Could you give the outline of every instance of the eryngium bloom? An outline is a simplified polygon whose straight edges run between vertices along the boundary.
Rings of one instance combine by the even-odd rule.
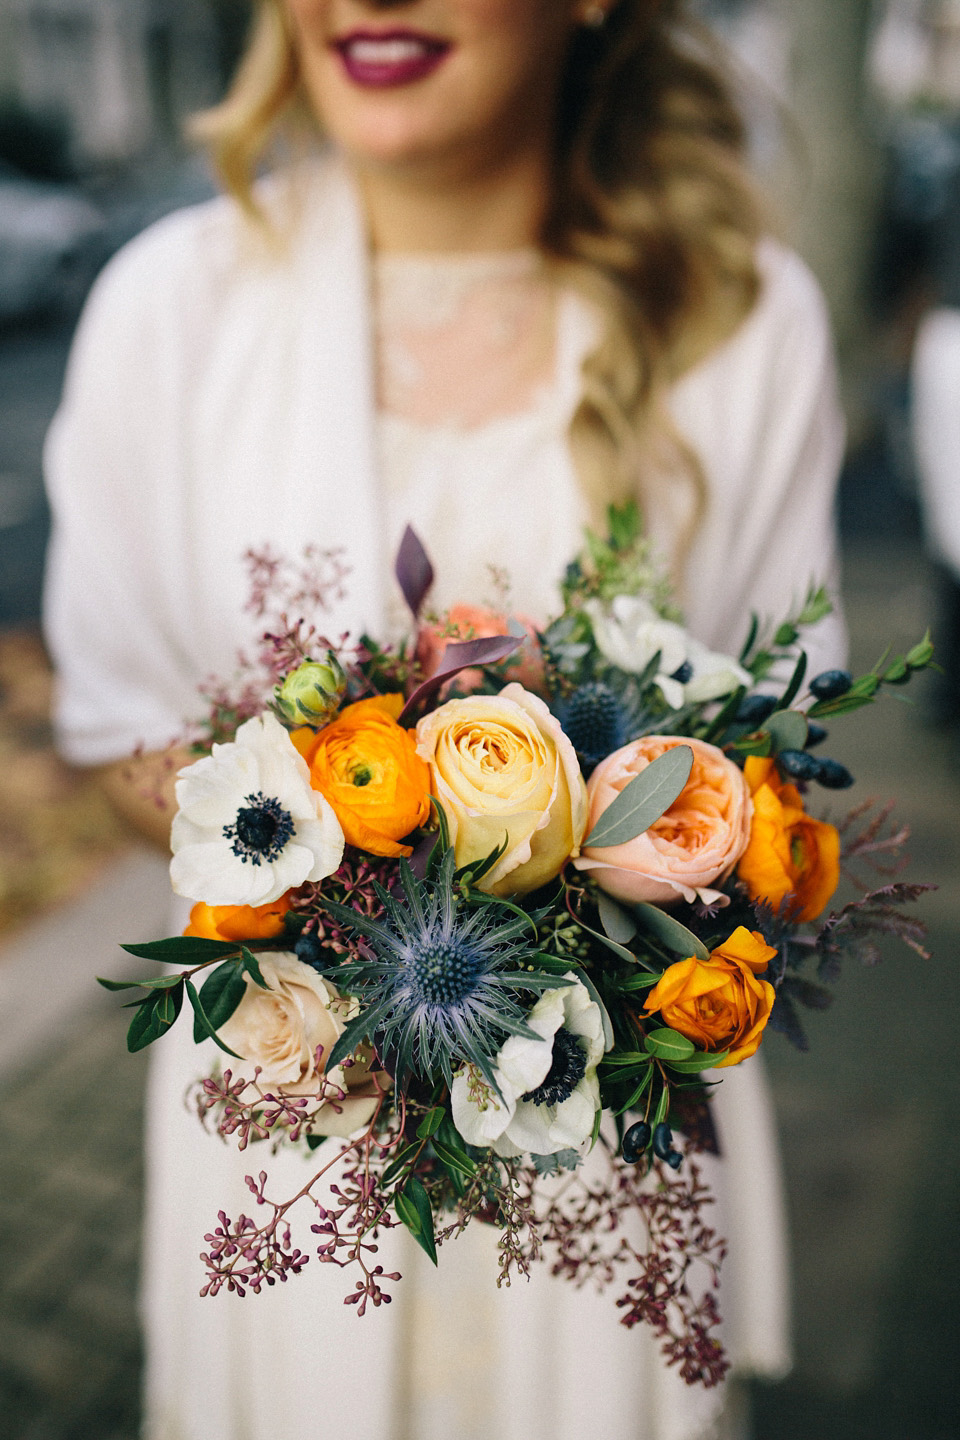
[[[361,1015],[350,1023],[335,1053],[366,1036],[372,1038],[386,1067],[401,1081],[412,1071],[427,1080],[442,1075],[449,1086],[457,1069],[472,1063],[496,1091],[494,1060],[508,1035],[540,1039],[525,1023],[528,1006],[518,1001],[517,992],[537,992],[571,983],[562,977],[536,968],[536,936],[529,919],[490,903],[471,905],[454,894],[454,859],[452,850],[445,857],[436,881],[418,881],[406,861],[400,864],[404,895],[398,900],[376,886],[384,911],[377,921],[329,901],[324,906],[336,920],[363,935],[373,952],[369,961],[357,961],[335,967],[337,987],[360,998]]]

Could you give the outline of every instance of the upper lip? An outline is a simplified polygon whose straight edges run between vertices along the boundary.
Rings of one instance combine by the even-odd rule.
[[[442,37],[406,28],[395,27],[386,30],[356,29],[335,38],[330,42],[334,48],[343,49],[358,41],[384,42],[400,40],[411,41],[430,48],[445,48],[451,43]]]

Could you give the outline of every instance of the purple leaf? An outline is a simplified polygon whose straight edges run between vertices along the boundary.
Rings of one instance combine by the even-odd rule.
[[[395,563],[395,574],[405,600],[415,620],[417,619],[424,600],[434,580],[434,571],[426,551],[412,527],[407,524],[402,537]]]
[[[524,637],[505,635],[455,642],[448,642],[443,652],[438,670],[412,693],[399,717],[401,725],[427,699],[440,689],[446,681],[465,669],[495,663],[504,659],[522,645]]]

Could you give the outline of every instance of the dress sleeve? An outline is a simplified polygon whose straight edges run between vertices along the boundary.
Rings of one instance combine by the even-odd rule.
[[[131,753],[138,747],[161,748],[177,735],[196,701],[196,691],[175,636],[176,584],[160,583],[165,525],[172,497],[163,494],[169,468],[174,357],[169,318],[177,308],[171,282],[184,237],[183,224],[141,236],[109,265],[93,289],[76,334],[61,405],[46,439],[44,462],[53,518],[44,595],[44,629],[56,670],[55,723],[61,752],[80,765],[103,763]]]
[[[763,288],[755,309],[735,336],[675,388],[673,409],[677,424],[704,464],[708,494],[707,515],[686,567],[688,617],[693,630],[709,642],[730,650],[740,649],[752,613],[774,625],[797,612],[811,584],[826,584],[836,609],[830,617],[803,634],[812,673],[844,661],[846,637],[840,602],[835,496],[845,439],[828,318],[820,288],[799,258],[779,245],[766,241],[758,254]]]

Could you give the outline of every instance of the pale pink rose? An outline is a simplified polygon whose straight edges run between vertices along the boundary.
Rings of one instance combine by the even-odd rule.
[[[288,1095],[317,1095],[325,1078],[330,1094],[319,1121],[312,1126],[316,1134],[347,1136],[369,1122],[377,1106],[378,1088],[367,1063],[361,1061],[327,1071],[325,1063],[346,1023],[357,1010],[357,1001],[341,997],[335,987],[289,951],[258,954],[257,958],[267,991],[245,975],[247,991],[233,1014],[217,1031],[224,1043],[243,1058],[261,1067],[260,1084]],[[389,1082],[379,1076],[381,1090]]]
[[[687,745],[694,751],[693,767],[683,791],[665,813],[645,832],[618,846],[585,848],[575,866],[590,873],[603,890],[625,902],[667,905],[680,900],[727,904],[727,898],[711,887],[727,879],[748,844],[754,807],[742,771],[717,748],[700,740],[683,737],[648,736],[639,739],[612,753],[596,767],[588,783],[589,814],[587,836],[616,796],[655,759],[674,746]]]
[[[509,619],[515,619],[528,632],[520,648],[511,659],[504,677],[534,691],[542,689],[544,682],[544,666],[534,623],[524,615],[510,617],[483,607],[455,604],[442,620],[420,628],[417,638],[416,657],[424,679],[429,679],[439,669],[446,644],[458,641],[493,637],[509,634]],[[443,688],[442,695],[454,684],[462,692],[474,691],[482,683],[483,675],[479,669],[469,669],[461,672]]]

